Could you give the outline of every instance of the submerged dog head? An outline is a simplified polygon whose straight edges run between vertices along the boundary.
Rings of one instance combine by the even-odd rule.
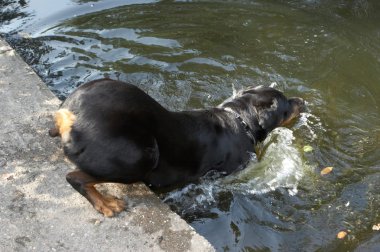
[[[250,88],[237,92],[232,98],[224,102],[221,106],[224,107],[224,106],[233,108],[246,117],[251,118],[256,122],[261,129],[268,133],[277,127],[288,125],[294,118],[298,117],[301,112],[305,110],[305,103],[303,99],[295,97],[289,99],[280,91],[269,87],[257,86],[259,87]]]

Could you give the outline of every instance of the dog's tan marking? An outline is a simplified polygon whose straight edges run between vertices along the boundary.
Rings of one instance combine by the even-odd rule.
[[[61,137],[63,142],[67,142],[69,139],[70,133],[73,125],[76,119],[76,117],[72,112],[67,109],[59,109],[55,114],[55,125]]]
[[[280,126],[287,126],[296,118],[300,115],[300,112],[298,111],[294,111],[288,118],[283,120],[283,121],[280,122]]]

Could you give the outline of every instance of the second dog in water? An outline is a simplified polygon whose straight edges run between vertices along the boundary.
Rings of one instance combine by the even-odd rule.
[[[112,216],[124,209],[124,202],[118,199],[104,196],[95,189],[94,184],[107,182],[130,183],[141,181],[153,187],[164,187],[189,183],[195,181],[211,169],[229,174],[247,164],[257,142],[261,141],[275,128],[286,124],[299,115],[304,106],[303,100],[299,98],[287,98],[278,90],[265,87],[250,88],[239,92],[233,97],[217,107],[202,110],[175,112],[168,111],[147,94],[133,85],[109,79],[100,79],[82,85],[67,98],[55,115],[55,127],[48,132],[52,136],[61,136],[65,155],[79,168],[67,174],[67,181],[93,205],[95,209],[107,216]]]

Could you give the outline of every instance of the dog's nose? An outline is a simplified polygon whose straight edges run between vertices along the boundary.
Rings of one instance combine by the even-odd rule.
[[[297,107],[300,113],[301,112],[305,112],[306,110],[306,103],[304,99],[297,97],[293,97],[289,99],[289,101],[292,105]]]

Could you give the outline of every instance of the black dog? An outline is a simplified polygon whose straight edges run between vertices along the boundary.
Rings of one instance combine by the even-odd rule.
[[[216,108],[202,110],[178,112],[170,112],[137,87],[123,82],[106,79],[101,79],[84,84],[69,96],[55,116],[55,127],[48,132],[52,136],[61,136],[65,155],[80,169],[67,174],[67,181],[80,193],[90,201],[95,208],[106,216],[112,216],[124,209],[124,201],[103,196],[93,186],[98,183],[109,182],[130,183],[141,181],[152,187],[164,187],[187,183],[196,180],[209,171],[214,170],[228,174],[246,165],[257,141],[261,141],[275,128],[286,124],[299,115],[305,103],[299,98],[287,99],[281,92],[272,88],[260,87],[252,88],[242,91]]]

